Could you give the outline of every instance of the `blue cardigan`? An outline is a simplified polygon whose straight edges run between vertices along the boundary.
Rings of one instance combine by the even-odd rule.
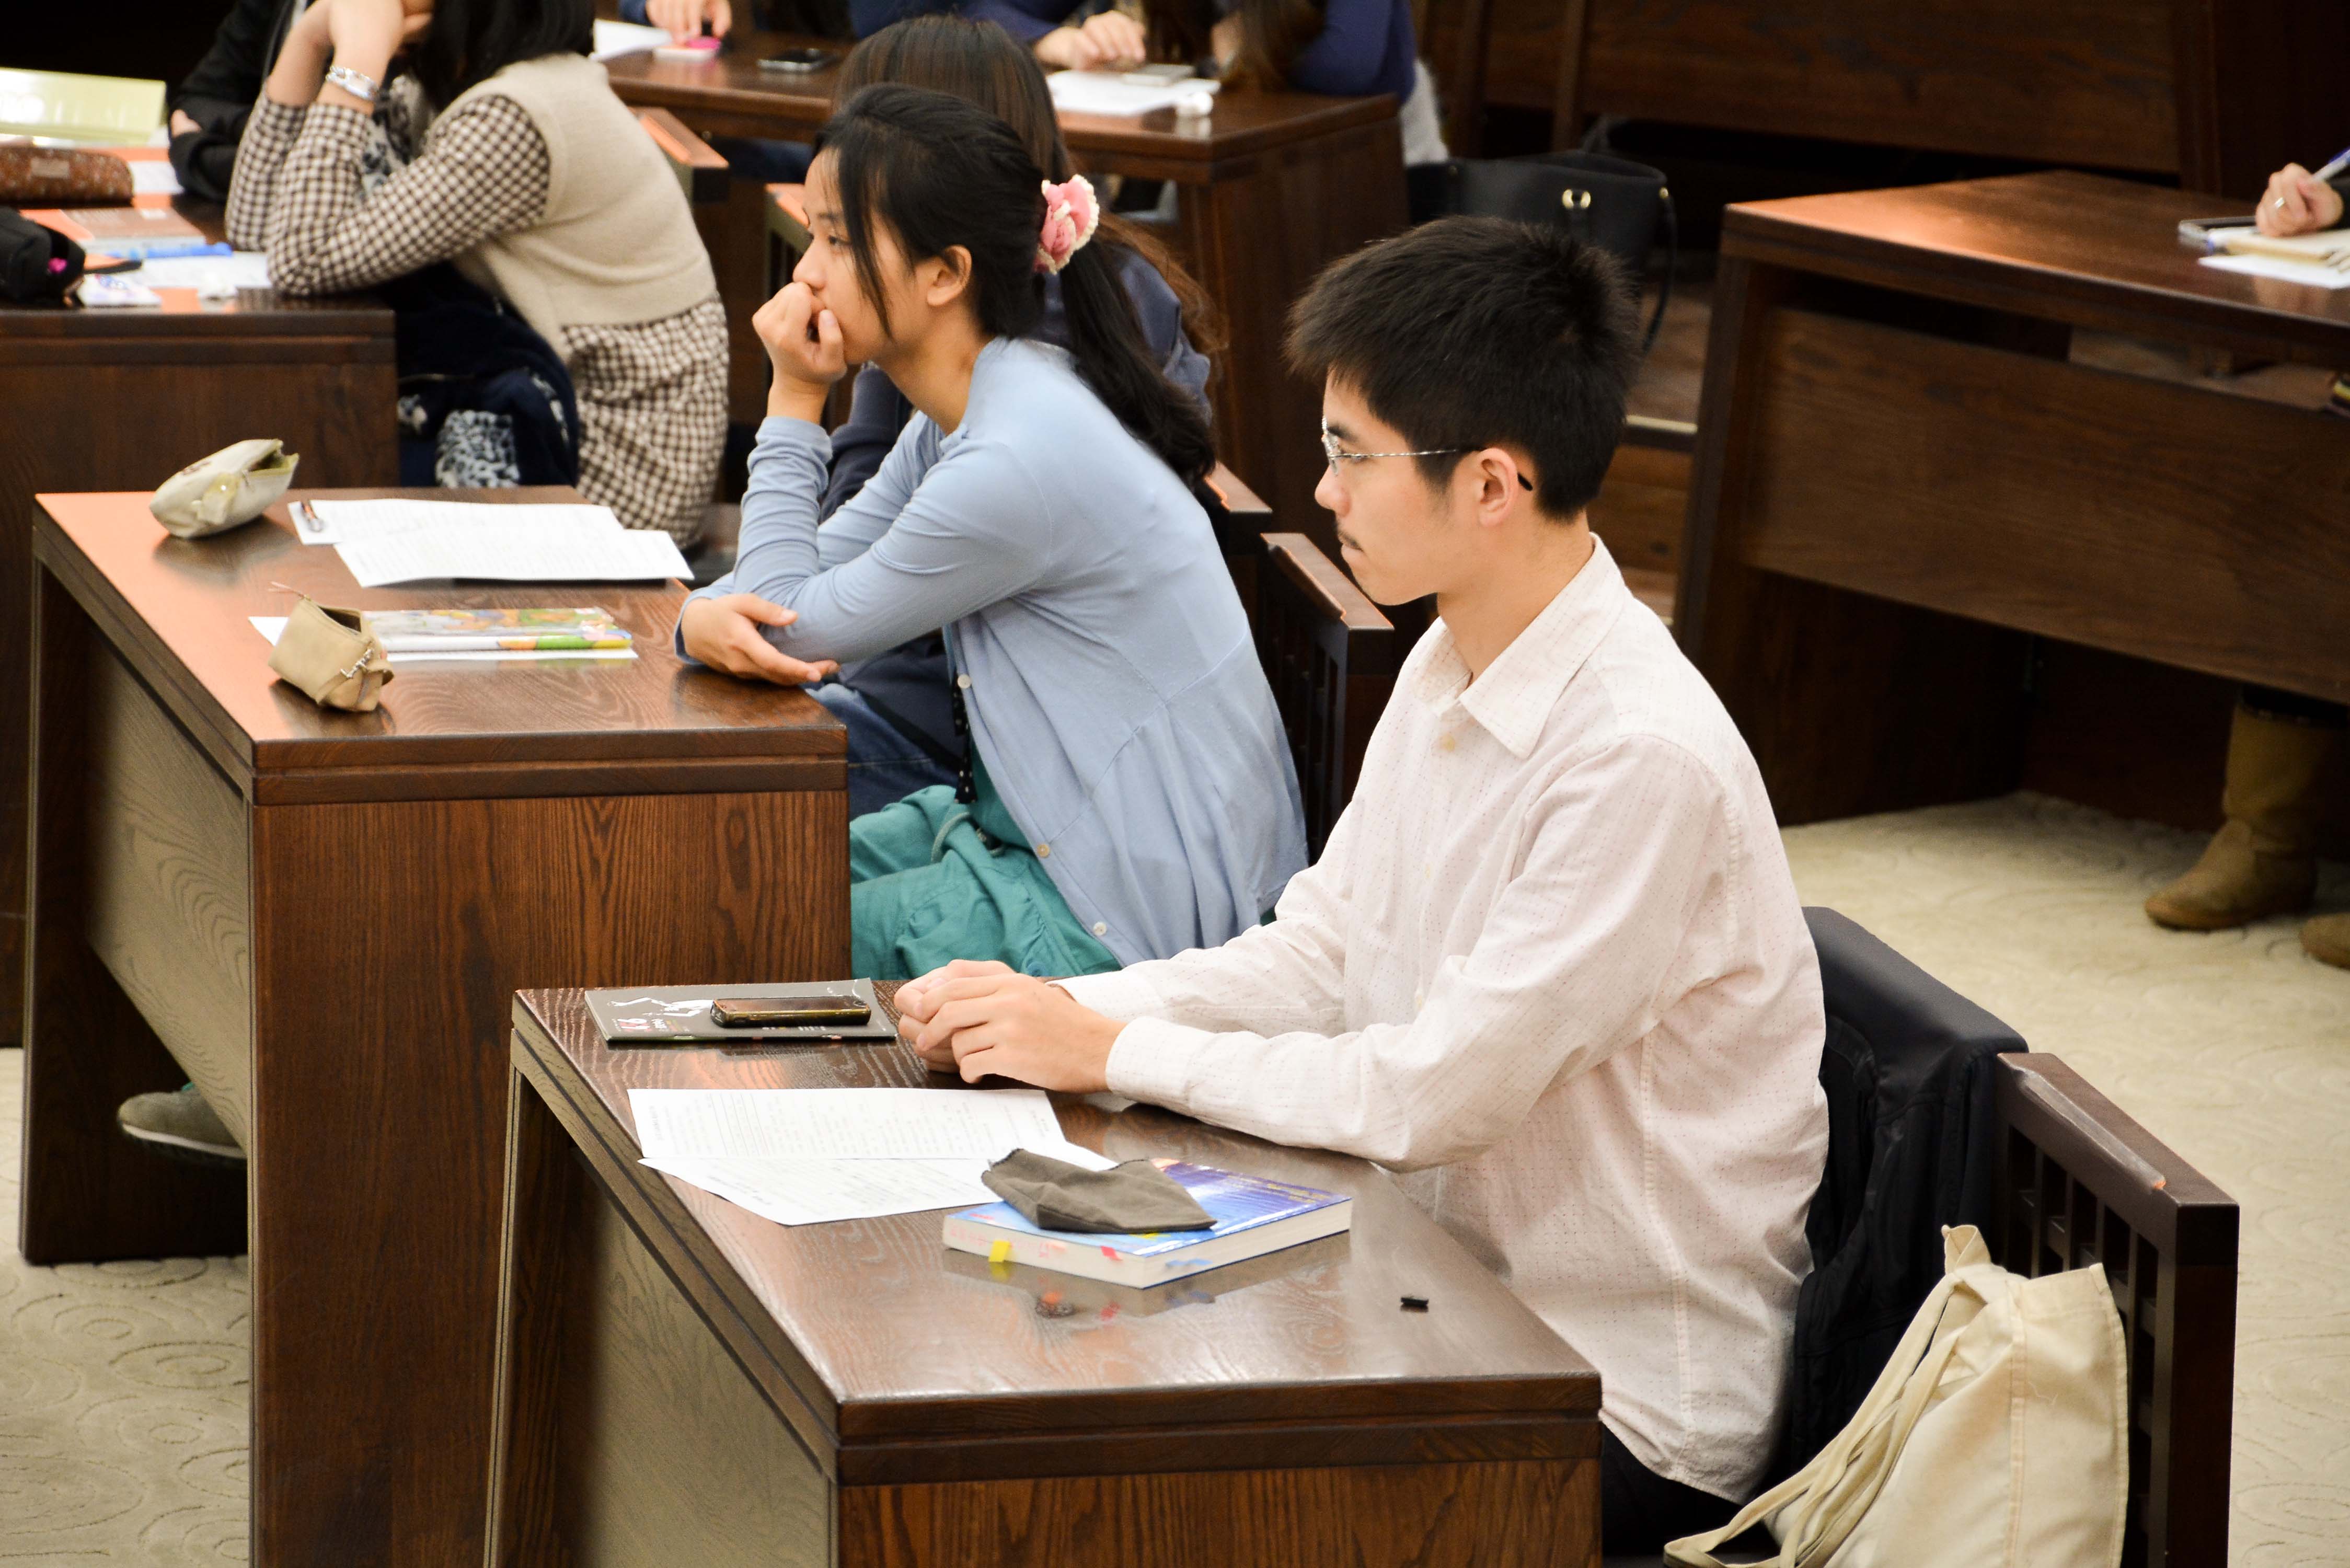
[[[1295,90],[1339,96],[1390,93],[1401,103],[1413,90],[1416,46],[1409,0],[1325,0],[1326,28],[1303,48],[1287,71],[1287,86]],[[1092,8],[1083,0],[849,0],[853,28],[861,38],[910,16],[952,11],[976,20],[995,21],[1022,42],[1032,43]]]
[[[825,431],[808,421],[770,417],[761,427],[744,503],[737,567],[695,597],[747,591],[798,612],[795,623],[766,633],[782,651],[804,659],[867,658],[943,626],[970,711],[972,742],[1003,800],[1074,914],[1125,964],[1222,943],[1255,924],[1305,860],[1301,799],[1287,742],[1244,615],[1205,514],[1180,479],[1126,430],[1074,370],[1065,351],[1030,340],[994,339],[978,356],[963,423],[950,434],[917,415],[866,487],[819,528],[830,451]]]

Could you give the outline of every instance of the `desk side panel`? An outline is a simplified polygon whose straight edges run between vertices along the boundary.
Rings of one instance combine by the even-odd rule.
[[[396,479],[395,380],[390,314],[380,311],[380,337],[180,337],[162,330],[145,337],[63,336],[58,313],[0,311],[0,1044],[19,1039],[25,896],[26,685],[26,630],[31,616],[29,543],[37,492],[152,488],[183,464],[236,441],[258,435],[279,437],[302,456],[304,482],[363,484]]]
[[[47,570],[36,570],[32,632],[31,776],[34,810],[23,1023],[26,1052],[19,1244],[27,1261],[40,1264],[182,1255],[225,1255],[244,1250],[247,1187],[242,1172],[201,1170],[164,1160],[124,1139],[115,1126],[116,1106],[128,1096],[176,1088],[187,1076],[89,946],[88,936],[104,881],[93,873],[97,773],[103,752],[98,685],[113,653],[70,592]]]
[[[1598,1460],[1586,1459],[1095,1476],[890,1487],[848,1487],[840,1491],[841,1568],[1195,1568],[1206,1564],[1280,1564],[1284,1568],[1583,1568],[1599,1562]]]
[[[2179,168],[2171,6],[2161,0],[1809,0],[1795,4],[1687,4],[1685,0],[1590,0],[1576,108],[1586,114],[1606,113],[1742,130],[2064,163],[2170,172]]]
[[[1753,567],[2005,627],[2338,701],[2350,694],[2350,536],[2342,526],[2344,496],[2350,496],[2350,427],[2324,414],[1792,308],[1774,315],[1766,329],[1741,558]]]
[[[96,750],[90,779],[88,942],[124,992],[242,1145],[251,1143],[250,831],[246,804],[109,647],[93,660],[89,711]]]
[[[556,1423],[560,1448],[554,1489],[555,1535],[566,1558],[581,1568],[663,1568],[686,1560],[706,1568],[829,1568],[834,1562],[832,1486],[608,1199],[591,1190],[575,1207],[571,1280],[564,1297],[563,1366]]]
[[[387,803],[255,809],[255,1047],[254,1479],[255,1532],[277,1562],[478,1563],[485,1523],[512,992],[558,979],[597,985],[817,979],[844,974],[847,965],[846,797],[829,792]]]

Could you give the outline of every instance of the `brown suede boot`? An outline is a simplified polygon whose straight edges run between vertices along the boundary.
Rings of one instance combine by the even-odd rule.
[[[2265,716],[2240,707],[2233,717],[2222,806],[2228,820],[2192,870],[2147,899],[2145,911],[2158,925],[2200,931],[2225,929],[2306,908],[2314,893],[2316,872],[2315,850],[2332,753],[2343,737],[2334,730]]]
[[[2340,968],[2350,969],[2350,913],[2341,913],[2314,919],[2303,925],[2301,933],[2302,944],[2308,954],[2323,962]]]

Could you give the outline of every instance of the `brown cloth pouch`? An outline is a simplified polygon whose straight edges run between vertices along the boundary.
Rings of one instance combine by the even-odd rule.
[[[1041,1229],[1084,1233],[1143,1233],[1204,1230],[1212,1227],[1213,1218],[1180,1185],[1147,1158],[1127,1161],[1107,1171],[1097,1171],[1023,1149],[1016,1149],[983,1173],[985,1185]]]
[[[268,661],[271,670],[323,706],[363,712],[376,710],[381,687],[393,678],[385,647],[359,611],[325,607],[306,597],[297,602]]]
[[[134,180],[127,161],[109,152],[0,144],[0,202],[21,204],[57,202],[78,205],[129,204],[134,196]]]
[[[151,498],[150,511],[173,536],[193,539],[223,532],[255,519],[286,492],[298,462],[298,454],[284,452],[281,441],[257,438],[234,443],[187,466],[166,481]]]

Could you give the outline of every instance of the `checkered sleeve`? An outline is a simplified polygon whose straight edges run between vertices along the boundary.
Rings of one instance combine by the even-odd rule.
[[[367,196],[361,165],[368,143],[368,117],[350,108],[316,104],[306,111],[298,137],[277,174],[266,230],[272,283],[279,291],[298,296],[342,292],[377,284],[452,256],[534,222],[545,205],[551,165],[545,143],[525,109],[509,99],[493,95],[477,99],[434,121],[417,157]]]
[[[612,326],[572,326],[563,329],[566,355],[578,401],[582,429],[579,488],[590,500],[610,506],[626,526],[667,531],[683,545],[694,542],[718,475],[727,424],[728,342],[724,309],[714,294],[694,307],[660,320]]]
[[[304,107],[282,105],[264,96],[255,106],[237,146],[225,214],[226,231],[230,243],[238,250],[262,250],[266,244],[268,225],[282,167],[303,130],[307,110]]]

